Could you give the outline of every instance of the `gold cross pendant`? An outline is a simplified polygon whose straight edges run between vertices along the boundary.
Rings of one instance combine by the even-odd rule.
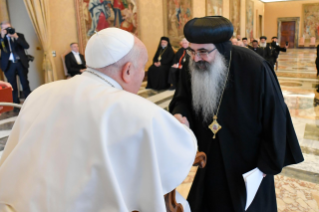
[[[213,119],[215,120],[209,125],[209,126],[208,128],[212,131],[214,135],[213,138],[214,140],[216,137],[216,135],[218,131],[222,128],[217,121],[217,117],[215,114]]]

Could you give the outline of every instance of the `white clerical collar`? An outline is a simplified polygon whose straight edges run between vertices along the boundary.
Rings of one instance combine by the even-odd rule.
[[[101,72],[91,68],[87,68],[87,69],[89,72],[89,73],[83,72],[87,74],[97,75],[97,77],[101,77],[102,78],[112,86],[118,89],[123,90],[123,89],[119,83],[110,77],[106,75]],[[93,72],[93,74],[91,73],[90,72]]]
[[[79,55],[79,52],[76,52],[72,51],[73,54]]]

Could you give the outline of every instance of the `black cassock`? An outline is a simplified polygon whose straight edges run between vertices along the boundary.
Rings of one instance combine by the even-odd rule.
[[[169,70],[172,64],[172,62],[174,58],[174,52],[171,46],[169,45],[164,49],[160,47],[159,47],[153,59],[153,64],[149,67],[148,72],[148,79],[147,88],[151,88],[157,90],[167,89],[169,87],[168,78]],[[159,61],[158,58],[161,54],[161,65],[158,67],[155,66],[154,63]]]
[[[186,59],[188,56],[187,52],[186,54],[186,49],[185,49],[182,47],[176,52],[172,65],[181,63],[180,64],[182,67],[186,60]],[[177,68],[171,67],[169,73],[168,82],[171,84],[173,84],[173,87],[176,87],[177,83],[178,82],[180,73],[179,73],[181,69],[179,68]]]
[[[192,107],[192,100],[190,74],[187,65],[181,73],[181,78],[170,106],[170,110],[172,114],[180,113],[188,118],[190,125],[198,140],[198,150],[206,153],[208,158],[207,167],[198,170],[188,197],[192,212],[226,212],[230,211],[243,212],[246,204],[246,194],[245,183],[241,175],[257,167],[267,175],[263,180],[254,200],[247,212],[276,212],[277,208],[273,175],[279,174],[284,166],[301,162],[303,158],[299,144],[294,130],[288,109],[284,101],[278,81],[272,67],[262,58],[249,49],[233,46],[231,66],[227,86],[225,90],[218,116],[218,121],[222,128],[217,134],[216,139],[212,139],[213,134],[208,127],[212,120],[208,123],[203,123],[201,115],[196,115]]]

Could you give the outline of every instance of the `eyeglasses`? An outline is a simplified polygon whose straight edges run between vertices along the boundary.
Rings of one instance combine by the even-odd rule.
[[[193,56],[197,55],[198,57],[203,58],[207,57],[208,55],[209,54],[215,50],[217,49],[215,48],[210,51],[204,50],[197,51],[197,52],[189,48],[186,50],[186,51],[189,56]]]

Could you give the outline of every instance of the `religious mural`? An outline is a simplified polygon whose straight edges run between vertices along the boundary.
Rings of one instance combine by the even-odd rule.
[[[191,19],[192,19],[192,0],[164,0],[164,7],[165,31],[165,35],[169,37],[171,42],[172,46],[176,49],[180,48],[180,42],[184,37],[183,29],[185,24]]]
[[[302,33],[305,39],[310,39],[311,37],[315,37],[317,41],[319,38],[319,3],[315,3],[317,4],[303,4],[303,33]]]
[[[229,7],[230,9],[229,18],[232,23],[233,24],[234,30],[233,36],[240,35],[240,9],[241,5],[240,0],[231,0],[229,1],[230,7]]]
[[[138,5],[137,0],[74,0],[76,1],[78,25],[79,33],[80,47],[83,51],[88,39],[93,35],[95,31],[99,31],[106,28],[111,27],[116,27],[130,32],[138,36]]]
[[[223,14],[223,0],[207,0],[206,4],[207,12],[206,10],[207,16],[222,16]]]
[[[246,0],[246,21],[245,36],[248,38],[253,38],[253,34],[254,20],[254,2],[251,0]]]

